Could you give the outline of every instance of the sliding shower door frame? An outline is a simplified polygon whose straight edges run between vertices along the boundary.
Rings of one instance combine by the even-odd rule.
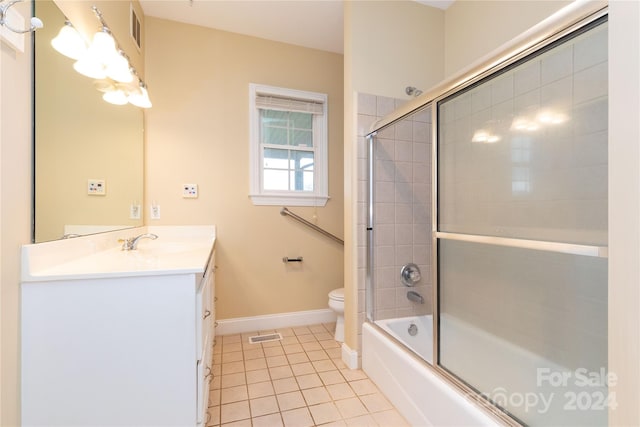
[[[512,50],[508,56],[497,64],[487,65],[469,73],[467,79],[461,79],[460,83],[441,89],[441,93],[425,104],[431,103],[432,114],[432,241],[433,319],[433,369],[453,385],[501,421],[510,425],[523,425],[522,422],[506,411],[496,406],[478,392],[442,366],[440,359],[440,323],[439,264],[439,240],[451,240],[554,252],[560,253],[604,258],[608,258],[608,247],[561,243],[549,241],[537,241],[525,239],[443,232],[439,231],[439,208],[438,150],[439,142],[438,109],[439,103],[491,77],[495,76],[530,57],[545,51],[548,47],[568,36],[589,29],[592,24],[609,14],[606,6],[590,12],[566,16],[562,26],[560,22],[556,24],[561,30],[545,36],[528,46]]]
[[[534,249],[561,253],[608,258],[608,247],[534,241],[530,240],[439,232],[438,227],[438,103],[474,85],[543,50],[555,42],[588,26],[608,14],[608,8],[606,2],[593,2],[578,0],[513,40],[505,47],[486,57],[475,66],[464,73],[444,82],[375,123],[366,138],[369,160],[367,164],[369,178],[367,212],[367,231],[366,306],[366,318],[371,324],[375,320],[373,264],[374,260],[374,171],[375,167],[374,146],[377,132],[426,107],[431,108],[432,132],[432,178],[431,182],[432,198],[432,246],[433,322],[433,364],[423,363],[430,369],[479,406],[485,409],[487,413],[503,424],[516,426],[522,425],[520,421],[495,405],[477,391],[441,366],[439,354],[439,318],[440,314],[438,241],[443,240],[457,240],[518,248]]]
[[[365,280],[365,305],[366,317],[369,322],[373,323],[374,319],[375,306],[374,289],[375,285],[373,267],[374,269],[374,251],[375,247],[374,234],[374,219],[375,171],[375,157],[374,144],[377,131],[366,136],[367,153],[368,157],[367,168],[368,183],[367,190],[366,234],[366,242],[367,248],[366,257]]]

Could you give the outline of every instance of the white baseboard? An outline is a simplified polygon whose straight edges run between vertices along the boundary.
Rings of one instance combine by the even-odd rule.
[[[334,311],[330,309],[320,309],[314,310],[266,315],[251,317],[236,318],[219,320],[215,331],[216,335],[226,335],[275,329],[310,325],[324,323],[331,323],[336,321],[336,315]]]
[[[352,350],[346,343],[342,343],[342,361],[346,364],[349,369],[359,369],[360,363],[358,351]]]

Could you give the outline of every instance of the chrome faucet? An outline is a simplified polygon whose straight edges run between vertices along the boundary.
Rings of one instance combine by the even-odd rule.
[[[123,251],[137,250],[137,245],[139,241],[144,238],[148,238],[154,240],[158,238],[158,236],[154,234],[148,233],[144,234],[134,237],[125,239],[121,239],[118,241],[123,243],[122,248]]]
[[[424,299],[421,295],[414,291],[410,291],[408,292],[407,293],[407,298],[412,301],[417,303],[424,304]]]

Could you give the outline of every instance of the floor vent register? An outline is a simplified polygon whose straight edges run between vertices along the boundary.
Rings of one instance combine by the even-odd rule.
[[[253,344],[260,343],[276,341],[278,341],[282,340],[282,335],[279,333],[273,333],[271,334],[261,335],[249,337],[249,343]]]

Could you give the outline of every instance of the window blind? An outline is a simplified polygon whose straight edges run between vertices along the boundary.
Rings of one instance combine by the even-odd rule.
[[[311,100],[306,100],[290,98],[279,97],[271,95],[256,94],[256,99],[255,103],[257,108],[261,109],[265,109],[285,111],[299,112],[315,114],[324,114],[324,103]]]

